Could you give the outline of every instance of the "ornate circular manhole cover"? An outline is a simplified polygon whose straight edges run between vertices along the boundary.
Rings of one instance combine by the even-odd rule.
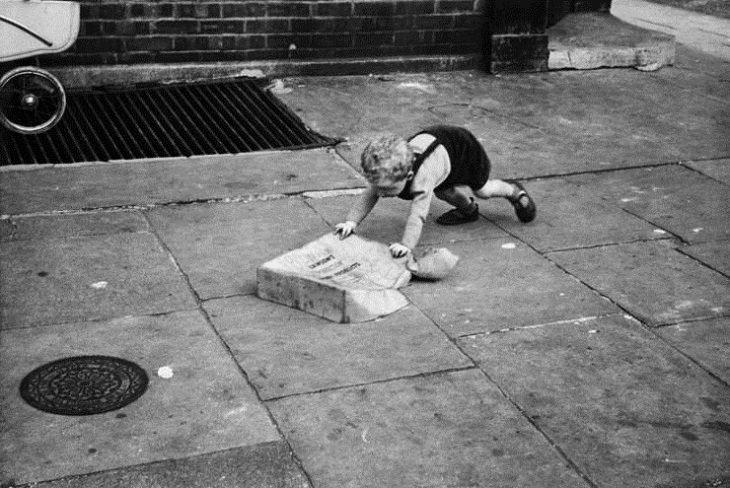
[[[145,392],[148,384],[148,378],[144,370],[134,363],[123,359],[105,356],[81,356],[61,359],[44,365],[34,370],[23,379],[20,386],[21,396],[29,405],[46,412],[65,415],[86,415],[102,413],[122,408],[136,400]]]

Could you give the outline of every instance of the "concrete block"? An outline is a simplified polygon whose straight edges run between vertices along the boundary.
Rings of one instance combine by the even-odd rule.
[[[337,322],[362,322],[392,313],[406,306],[409,301],[396,289],[410,282],[410,273],[405,267],[405,258],[396,261],[391,257],[387,245],[364,239],[354,235],[342,241],[333,234],[327,234],[318,239],[261,265],[257,270],[257,293],[260,298],[289,306]]]
[[[606,13],[589,12],[568,15],[547,31],[549,39],[548,47],[549,51],[548,70],[575,69],[583,70],[610,67],[632,67],[644,71],[652,71],[674,63],[675,52],[674,37],[628,24]]]

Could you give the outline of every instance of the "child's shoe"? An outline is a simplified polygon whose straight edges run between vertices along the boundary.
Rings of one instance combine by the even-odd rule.
[[[508,199],[513,206],[519,220],[524,223],[528,223],[535,219],[536,213],[536,206],[533,200],[522,185],[518,182],[514,180],[504,180],[517,188],[518,192],[516,196],[508,198]]]
[[[477,221],[479,217],[479,211],[478,204],[474,203],[474,207],[473,211],[469,213],[465,213],[459,209],[455,208],[443,214],[435,220],[437,223],[443,225],[457,225]]]

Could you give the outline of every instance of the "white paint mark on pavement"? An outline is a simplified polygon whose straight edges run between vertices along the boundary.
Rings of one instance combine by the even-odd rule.
[[[398,85],[398,88],[405,89],[412,89],[422,91],[426,93],[433,94],[437,93],[436,89],[431,85],[426,84],[417,82],[403,82]]]
[[[164,379],[168,379],[172,378],[174,373],[173,372],[172,368],[168,366],[164,366],[159,368],[157,372],[158,376]]]
[[[245,405],[244,405],[240,407],[232,410],[226,413],[224,416],[226,418],[230,417],[230,416],[242,414],[246,412],[249,406]]]

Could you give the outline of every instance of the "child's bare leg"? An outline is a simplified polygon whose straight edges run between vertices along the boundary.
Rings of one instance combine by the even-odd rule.
[[[510,198],[516,196],[519,190],[513,185],[505,181],[497,179],[493,179],[487,181],[483,187],[473,193],[480,198],[485,199],[496,197]]]
[[[495,197],[502,197],[508,199],[513,206],[520,221],[526,223],[534,220],[536,213],[536,207],[534,202],[523,186],[519,182],[512,180],[500,180],[494,179],[488,181],[483,187],[473,193],[480,198],[485,199]]]
[[[478,206],[474,201],[471,190],[468,186],[459,185],[435,192],[436,197],[452,205],[456,208],[445,213],[436,219],[437,223],[444,225],[455,225],[475,221],[479,218]]]

